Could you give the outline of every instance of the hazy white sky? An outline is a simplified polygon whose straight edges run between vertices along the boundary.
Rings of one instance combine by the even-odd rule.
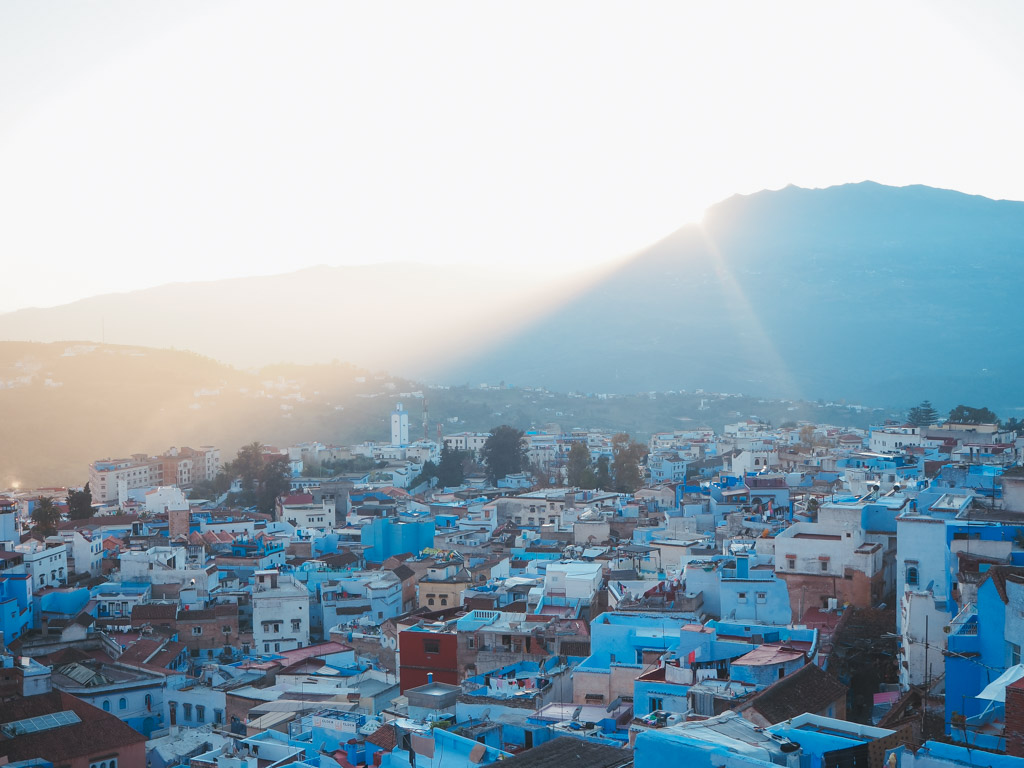
[[[308,265],[403,261],[486,263],[547,275],[622,256],[699,217],[705,207],[729,195],[786,185],[823,186],[867,179],[897,185],[921,183],[990,196],[1024,200],[1024,50],[1024,2],[701,3],[493,2],[404,3],[278,2],[7,2],[0,4],[0,311],[61,303],[94,294],[180,281],[288,271]]]

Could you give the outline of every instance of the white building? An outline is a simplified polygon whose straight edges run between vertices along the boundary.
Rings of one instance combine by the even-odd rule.
[[[33,590],[66,584],[68,572],[67,547],[64,543],[49,543],[45,544],[31,538],[26,542],[15,546],[15,550],[23,554],[25,571],[32,577],[32,586]]]
[[[283,504],[281,508],[281,520],[288,523],[298,529],[305,529],[328,530],[335,526],[335,500],[324,498],[321,503]]]
[[[289,575],[282,575],[276,570],[265,570],[254,573],[255,582],[252,597],[254,650],[258,653],[272,653],[304,647],[309,644],[310,630],[309,618],[310,600],[306,587],[296,581]]]
[[[889,426],[872,428],[870,432],[869,445],[869,451],[880,453],[901,453],[906,447],[923,445],[925,441],[922,437],[920,428],[907,425]]]
[[[575,561],[549,563],[545,570],[543,593],[545,600],[558,605],[562,599],[568,605],[589,605],[599,590],[603,576],[602,564],[598,562],[584,562]]]
[[[407,446],[409,443],[409,413],[405,411],[401,402],[396,404],[395,410],[391,415],[391,445],[396,446]]]
[[[108,504],[127,500],[126,493],[131,490],[159,485],[163,479],[163,465],[160,459],[143,455],[136,455],[131,458],[107,459],[92,463],[89,468],[89,484],[94,503]]]
[[[73,563],[73,572],[78,573],[89,573],[93,575],[100,575],[103,555],[102,536],[94,532],[72,531],[70,535],[70,541],[65,538],[65,542],[70,544]],[[65,536],[65,532],[60,533]]]
[[[145,493],[145,509],[151,514],[161,514],[171,511],[188,510],[190,507],[183,491],[174,486],[159,486]]]
[[[466,450],[477,452],[481,450],[490,436],[490,433],[467,432],[462,432],[444,436],[443,441],[444,445],[450,449],[455,450]]]
[[[152,547],[147,550],[122,552],[120,556],[121,580],[125,582],[139,582],[157,585],[178,585],[181,589],[183,601],[197,600],[201,603],[219,583],[219,573],[215,565],[188,560],[185,547]]]
[[[418,440],[411,444],[406,451],[406,458],[411,462],[421,465],[428,461],[432,461],[436,463],[440,460],[440,447],[436,442],[428,440]]]

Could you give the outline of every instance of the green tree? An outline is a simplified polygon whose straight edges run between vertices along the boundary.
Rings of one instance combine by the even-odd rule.
[[[594,488],[606,491],[611,490],[613,485],[610,470],[610,461],[608,455],[603,455],[598,458],[596,472],[594,476]]]
[[[189,494],[189,499],[217,499],[229,490],[233,479],[227,475],[222,469],[212,480],[201,480],[194,483]]]
[[[987,408],[976,408],[960,404],[950,411],[948,421],[955,424],[966,424],[973,425],[998,423],[998,417],[994,412]]]
[[[36,531],[44,536],[54,535],[56,532],[56,526],[60,519],[60,512],[58,508],[50,497],[42,497],[36,503],[32,512],[32,518],[34,525]]]
[[[235,459],[225,466],[224,479],[219,479],[218,484],[222,487],[226,481],[229,487],[232,480],[238,479],[242,487],[241,491],[237,496],[229,497],[229,501],[244,506],[256,506],[260,512],[273,514],[277,497],[290,489],[288,459],[284,455],[264,458],[262,446],[257,440],[240,448]]]
[[[87,519],[93,516],[94,512],[92,505],[92,497],[90,487],[87,482],[82,490],[70,490],[66,499],[70,519],[75,520]]]
[[[939,420],[939,414],[928,400],[924,400],[919,405],[912,408],[908,411],[907,418],[907,422],[911,425],[917,427],[922,427],[934,425]]]
[[[1014,432],[1019,437],[1024,435],[1024,420],[1013,418],[1009,418],[1002,426],[1005,430]]]
[[[286,493],[290,488],[288,459],[284,456],[279,456],[265,462],[260,472],[257,480],[256,505],[259,511],[266,514],[273,514],[277,498],[281,495]]]
[[[591,467],[591,456],[588,446],[583,442],[574,442],[570,448],[566,465],[568,486],[583,488],[587,479],[587,473],[593,474]]]
[[[643,477],[640,465],[647,455],[647,448],[643,444],[633,441],[628,433],[618,433],[612,437],[614,483],[616,491],[623,493],[633,493],[643,485]]]
[[[471,459],[470,452],[454,449],[446,444],[442,449],[436,475],[440,486],[450,488],[461,486],[465,480],[466,465]]]
[[[415,488],[424,483],[427,483],[437,476],[437,464],[434,462],[429,460],[425,462],[421,471],[410,483],[410,488]]]
[[[225,465],[225,472],[230,478],[239,480],[241,485],[241,493],[239,501],[246,506],[250,506],[255,503],[258,483],[264,464],[262,446],[257,440],[239,449],[234,460]]]
[[[527,464],[526,444],[523,431],[507,425],[492,428],[490,435],[481,450],[481,457],[485,465],[488,480],[492,485],[505,476],[523,471]]]

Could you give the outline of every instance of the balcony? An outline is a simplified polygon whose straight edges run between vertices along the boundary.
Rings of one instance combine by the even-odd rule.
[[[963,654],[980,654],[979,625],[979,618],[974,603],[965,606],[952,621],[946,629],[948,633],[947,648],[950,653]]]

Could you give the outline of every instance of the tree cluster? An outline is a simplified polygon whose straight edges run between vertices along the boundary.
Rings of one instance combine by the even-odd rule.
[[[998,417],[994,412],[987,408],[977,408],[960,404],[952,409],[949,414],[948,423],[972,425],[998,423]]]
[[[410,484],[414,488],[425,482],[430,482],[433,478],[437,479],[437,485],[448,488],[463,485],[468,468],[473,462],[472,452],[453,449],[446,444],[442,449],[439,462],[427,461],[419,475]]]
[[[488,482],[493,485],[500,479],[510,474],[515,474],[523,471],[528,465],[526,442],[523,431],[508,425],[502,425],[492,429],[489,437],[481,450],[481,458],[485,466]]]
[[[265,459],[260,442],[253,442],[239,449],[235,459],[226,465],[224,473],[229,480],[239,479],[241,486],[241,492],[229,498],[229,502],[245,506],[256,506],[260,512],[273,514],[277,497],[288,491],[290,486],[287,458],[281,455]]]
[[[911,425],[917,427],[933,426],[939,420],[939,414],[928,400],[924,400],[919,405],[912,408],[908,411],[907,418],[907,422]]]
[[[34,525],[34,530],[43,536],[48,536],[55,535],[57,530],[57,525],[60,521],[60,510],[51,497],[42,497],[35,504],[31,515]]]
[[[614,489],[621,493],[633,493],[643,485],[644,474],[641,467],[646,461],[648,450],[646,446],[633,440],[628,433],[618,433],[612,437],[613,460],[612,465],[614,477]]]
[[[87,482],[82,490],[70,490],[66,498],[66,502],[68,509],[69,518],[72,520],[79,520],[91,518],[95,511],[92,506],[92,496],[90,487]]]

